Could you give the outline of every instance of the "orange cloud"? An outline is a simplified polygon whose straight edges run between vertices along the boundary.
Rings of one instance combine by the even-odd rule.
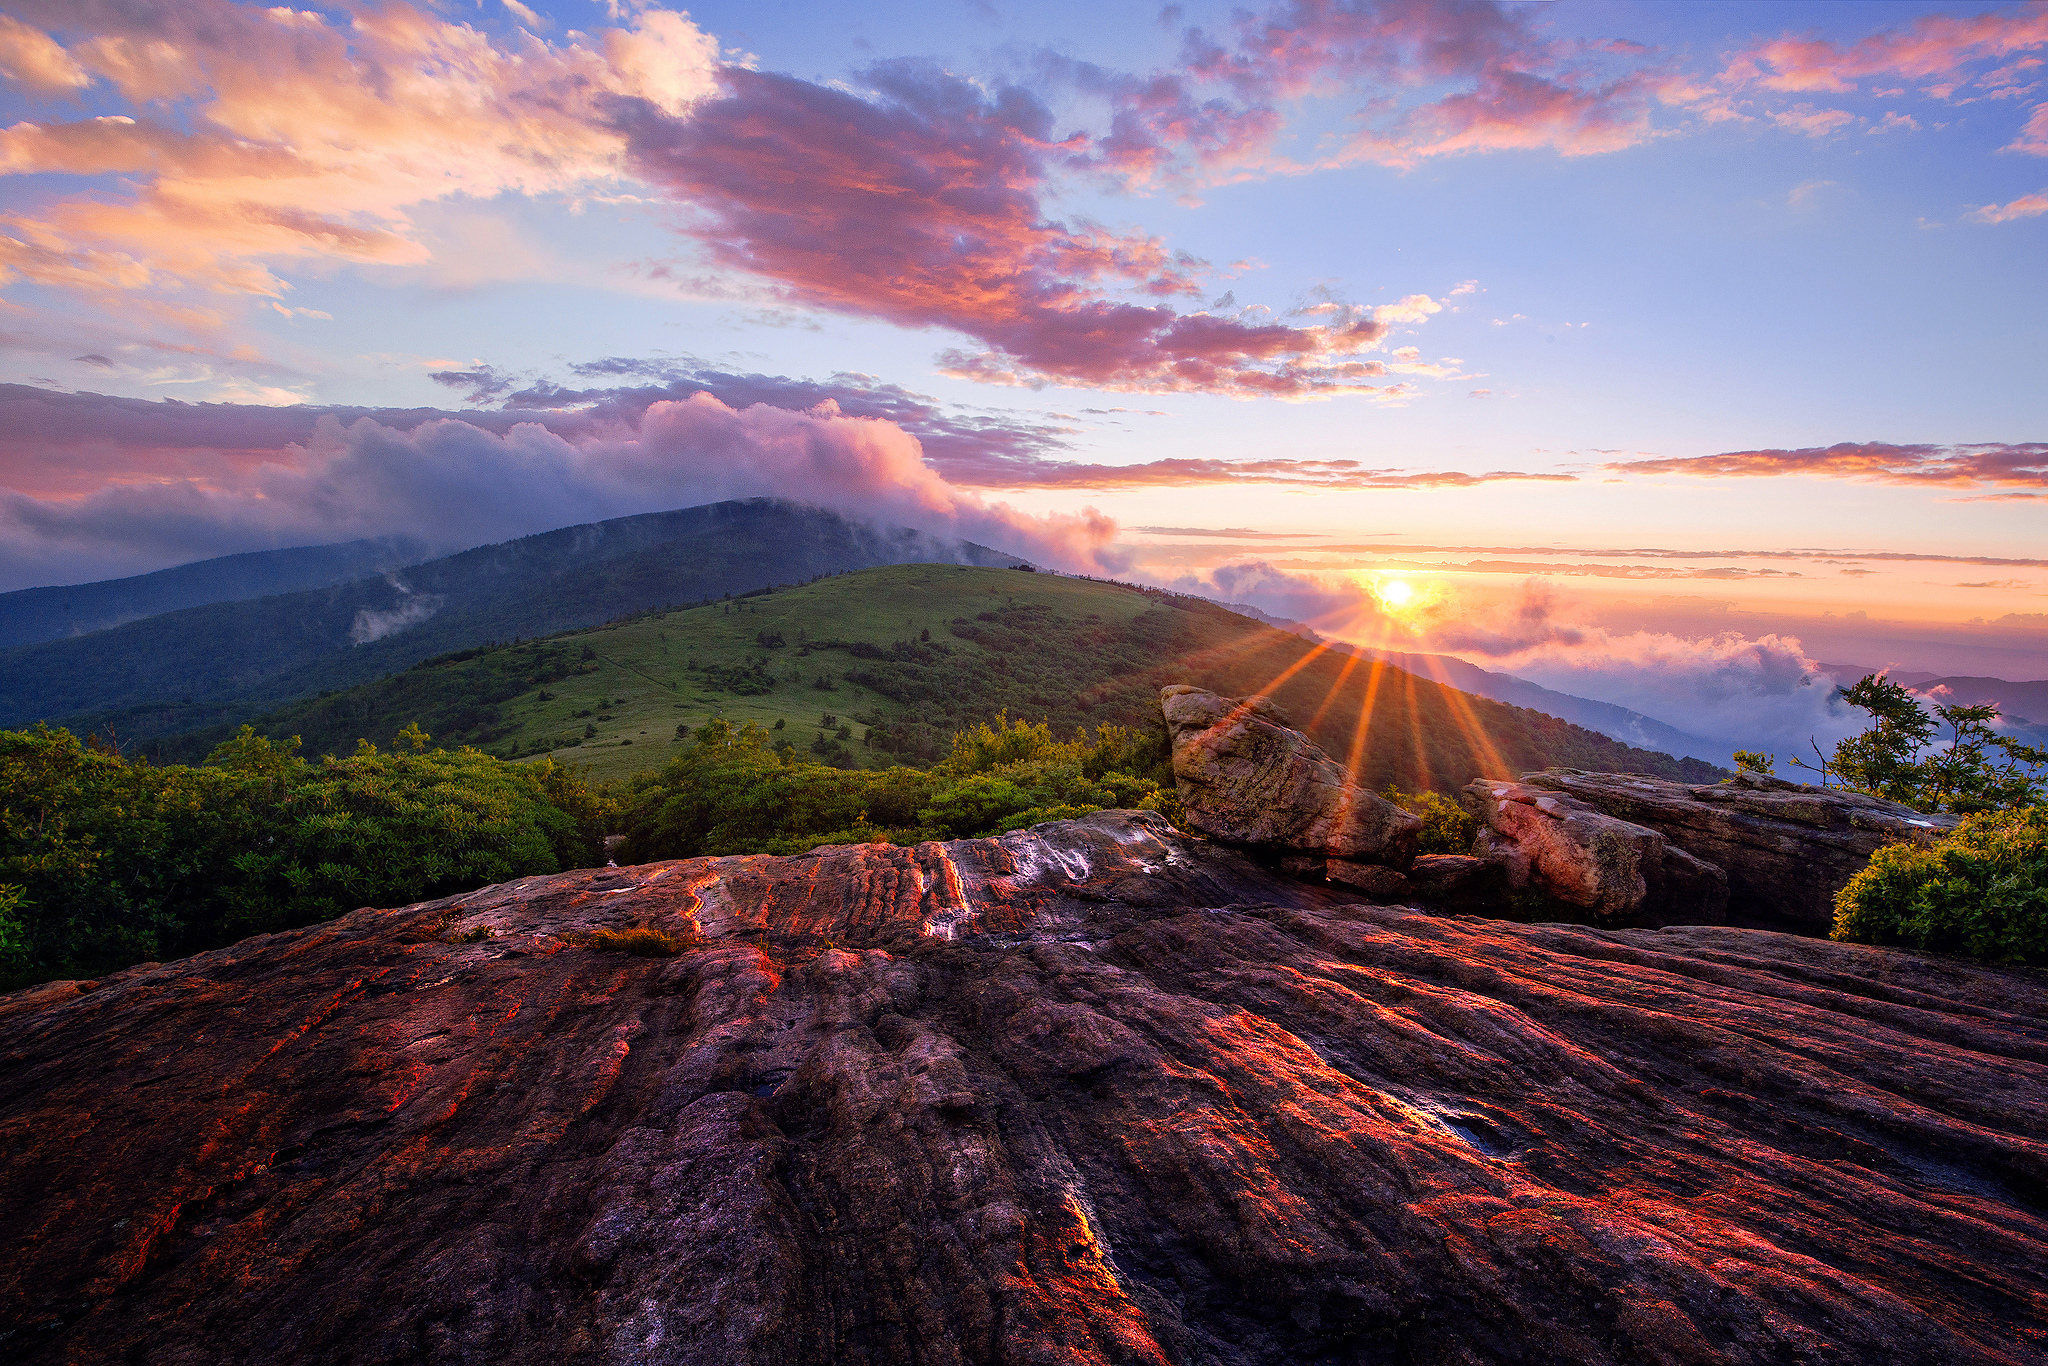
[[[39,94],[70,94],[91,84],[92,78],[63,48],[42,31],[5,14],[0,14],[0,75],[12,83]]]
[[[402,3],[364,9],[339,22],[317,12],[192,0],[174,6],[97,9],[102,27],[65,45],[27,19],[63,34],[82,14],[61,0],[25,0],[0,25],[0,66],[38,90],[104,82],[145,113],[50,123],[22,122],[0,132],[0,173],[122,174],[135,185],[125,196],[75,196],[6,217],[0,257],[11,272],[50,285],[106,291],[198,289],[275,298],[290,288],[271,267],[291,258],[408,265],[427,259],[405,210],[447,196],[560,191],[618,175],[623,140],[597,114],[604,98],[632,97],[676,113],[711,91],[718,46],[680,14],[650,10],[628,27],[553,45],[524,33],[508,44]],[[148,110],[169,104],[192,112],[175,123]]]

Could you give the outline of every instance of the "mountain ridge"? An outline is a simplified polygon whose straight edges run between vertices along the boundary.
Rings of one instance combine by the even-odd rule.
[[[1491,671],[1454,656],[1371,649],[1355,647],[1374,657],[1483,697],[1551,715],[1638,747],[1721,765],[1733,750],[1727,743],[1687,733],[1656,718],[1616,704],[1559,692],[1518,676]]]
[[[460,552],[389,573],[289,594],[191,607],[79,637],[0,650],[0,727],[62,719],[144,740],[377,678],[447,651],[575,629],[651,608],[698,601],[880,564],[932,561],[1003,565],[1023,563],[999,550],[903,528],[881,529],[786,500],[747,499],[583,524]]]

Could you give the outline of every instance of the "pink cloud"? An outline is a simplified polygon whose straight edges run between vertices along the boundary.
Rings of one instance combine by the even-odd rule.
[[[1092,491],[1205,485],[1262,484],[1331,489],[1432,489],[1515,481],[1571,482],[1576,476],[1544,472],[1425,470],[1368,467],[1357,460],[1171,458],[1119,466],[1060,459],[1070,429],[988,414],[955,414],[896,386],[843,377],[824,383],[695,369],[653,386],[573,390],[542,383],[508,394],[512,380],[487,367],[479,371],[439,371],[454,384],[503,398],[507,406],[467,412],[163,402],[0,385],[0,458],[16,491],[48,499],[76,499],[113,485],[244,478],[270,465],[294,465],[324,423],[369,424],[406,435],[449,419],[501,438],[520,426],[539,429],[578,447],[640,429],[659,405],[709,399],[737,412],[780,410],[832,421],[868,420],[904,437],[937,480],[962,491],[1055,488]],[[642,374],[655,363],[616,359],[578,368],[593,374]]]
[[[1844,92],[1855,88],[1855,81],[1880,74],[1916,79],[1953,74],[1972,61],[2003,56],[2048,45],[2048,8],[2031,4],[2006,12],[1972,16],[1924,15],[1905,28],[1885,31],[1844,46],[1825,39],[1785,37],[1759,44],[1732,58],[1721,79],[1729,84],[1759,84],[1768,89],[1799,92]]]
[[[92,76],[67,52],[44,32],[11,16],[0,14],[0,76],[21,87],[40,94],[69,94],[92,84]]]
[[[1976,221],[1995,224],[2048,213],[2048,189],[2016,198],[2003,205],[1986,205],[1974,211],[1970,216]]]
[[[1533,25],[1533,11],[1490,3],[1395,3],[1390,0],[1288,0],[1261,13],[1240,16],[1234,44],[1191,28],[1184,37],[1183,62],[1189,80],[1222,86],[1247,107],[1264,108],[1278,100],[1331,95],[1360,99],[1360,131],[1317,166],[1364,160],[1406,167],[1428,158],[1461,153],[1548,149],[1569,156],[1612,152],[1654,137],[1647,115],[1670,74],[1648,64],[1648,50],[1634,43],[1580,44],[1546,40]],[[1401,105],[1398,91],[1461,86],[1421,104]],[[1239,162],[1257,161],[1252,147],[1239,145],[1232,153]],[[1267,156],[1268,169],[1298,169]]]
[[[1855,116],[1840,110],[1817,110],[1806,104],[1800,104],[1791,110],[1774,112],[1770,116],[1779,126],[1816,138],[1827,136],[1856,121]]]
[[[1051,162],[1079,144],[1053,138],[1051,115],[1032,96],[1012,88],[989,93],[931,68],[899,62],[870,73],[880,98],[869,100],[786,77],[728,68],[723,94],[677,119],[643,101],[622,102],[620,118],[636,173],[691,205],[696,223],[688,229],[717,264],[759,276],[791,303],[882,319],[905,327],[943,327],[980,343],[942,356],[947,373],[989,382],[1298,398],[1341,393],[1383,393],[1384,364],[1361,357],[1382,344],[1394,323],[1434,312],[1435,302],[1419,295],[1394,317],[1364,307],[1334,306],[1301,327],[1209,312],[1179,313],[1164,300],[1196,294],[1206,267],[1152,239],[1049,218],[1040,199]]]
[[[2036,106],[2014,142],[2008,145],[2004,150],[2048,156],[2048,102]]]
[[[616,174],[621,140],[594,115],[596,100],[630,96],[678,114],[711,89],[718,47],[679,14],[650,10],[628,27],[553,45],[523,33],[508,43],[401,3],[356,10],[341,22],[309,10],[196,0],[170,5],[21,0],[0,26],[0,65],[44,91],[66,84],[110,87],[137,115],[18,124],[0,132],[0,172],[129,176],[127,192],[69,196],[9,215],[0,266],[43,284],[105,292],[198,289],[278,298],[290,287],[272,268],[286,259],[415,265],[427,258],[404,211],[429,199],[559,191]]]
[[[2048,485],[2048,442],[1941,445],[1896,445],[1885,443],[1841,443],[1827,448],[1763,449],[1694,457],[1643,459],[1611,463],[1606,468],[1623,473],[1707,477],[1747,477],[1801,475],[1906,485],[1981,485],[2030,487]]]
[[[1326,489],[1408,489],[1463,488],[1499,481],[1576,482],[1576,475],[1501,470],[1478,473],[1459,471],[1424,471],[1369,467],[1356,460],[1170,458],[1119,466],[1048,459],[1035,456],[1011,456],[996,460],[942,462],[948,477],[969,486],[1002,489],[1057,487],[1104,490],[1237,484],[1273,484]]]

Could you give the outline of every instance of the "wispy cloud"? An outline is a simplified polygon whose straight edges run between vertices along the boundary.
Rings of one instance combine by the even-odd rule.
[[[1973,211],[1969,217],[1978,222],[1994,224],[2043,215],[2048,212],[2048,189],[2015,198],[2003,205],[1985,205]]]
[[[1627,475],[1679,475],[1714,478],[1801,475],[1918,486],[1997,486],[2048,487],[2048,442],[1940,444],[1839,443],[1825,448],[1761,449],[1694,457],[1636,459],[1611,463],[1605,467]]]
[[[1950,76],[1968,63],[2048,46],[2048,9],[2027,4],[1998,14],[1989,12],[1973,16],[1925,15],[1903,28],[1889,29],[1845,45],[1828,39],[1783,37],[1754,45],[1732,57],[1722,77],[1732,83],[1753,83],[1777,91],[1838,93],[1855,89],[1858,81],[1879,75],[1920,79]]]
[[[1247,528],[1145,527],[1129,528],[1138,533],[1165,536],[1211,538],[1239,540],[1279,540],[1316,538],[1318,533],[1264,531]]]
[[[2020,74],[2041,63],[2026,56],[1989,71],[1985,65],[2048,46],[2048,8],[2031,4],[1972,16],[1935,14],[1846,43],[1817,37],[1788,35],[1752,44],[1730,57],[1717,77],[1691,88],[1679,99],[1711,118],[1743,118],[1735,99],[1762,91],[1808,94],[1848,94],[1871,78],[1930,82],[1921,93],[1946,101],[1966,86],[1974,87],[1977,98],[2016,98],[2034,87],[2020,83]],[[1767,113],[1779,126],[1813,137],[1826,137],[1859,120],[1851,112],[1804,103]],[[2048,155],[2048,105],[2038,105],[2011,149]],[[1919,129],[1914,117],[1893,110],[1865,131],[1875,133]],[[1871,92],[1889,96],[1903,93],[1903,86]]]

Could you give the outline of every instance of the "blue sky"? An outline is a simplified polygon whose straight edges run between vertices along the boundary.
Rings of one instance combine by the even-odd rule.
[[[1643,596],[1641,581],[1580,576],[1570,613],[1610,634],[1820,640],[1862,611],[1841,648],[1938,654],[2048,674],[2044,565],[1940,566],[2042,557],[2048,5],[1290,3],[1244,15],[1226,7],[717,5],[427,5],[273,11],[214,0],[158,11],[122,0],[2,5],[5,380],[56,395],[219,403],[223,433],[153,437],[171,410],[69,406],[8,444],[0,562],[12,586],[132,570],[253,545],[432,527],[439,514],[400,478],[341,487],[367,436],[308,436],[329,407],[412,440],[427,408],[509,441],[510,411],[533,412],[601,513],[722,490],[833,491],[850,509],[996,518],[1049,560],[1177,582],[1252,563],[1321,583],[1410,646],[1443,641],[1448,615],[1507,611],[1532,577],[1436,571],[1438,618],[1392,617],[1370,588],[1400,570],[1362,544],[1700,552],[1835,549],[1938,557]],[[654,454],[636,423],[700,389],[743,410],[733,375],[806,382],[771,402],[851,465],[786,489],[759,455]],[[258,407],[296,415],[272,448],[224,433]],[[503,485],[519,461],[486,442],[461,476]],[[1141,526],[1307,533],[1291,542],[1146,534]],[[929,399],[922,425],[874,406],[882,388]],[[734,420],[734,450],[759,451],[767,418]],[[527,530],[547,512],[536,503],[473,534]],[[973,428],[977,457],[944,444]]]

